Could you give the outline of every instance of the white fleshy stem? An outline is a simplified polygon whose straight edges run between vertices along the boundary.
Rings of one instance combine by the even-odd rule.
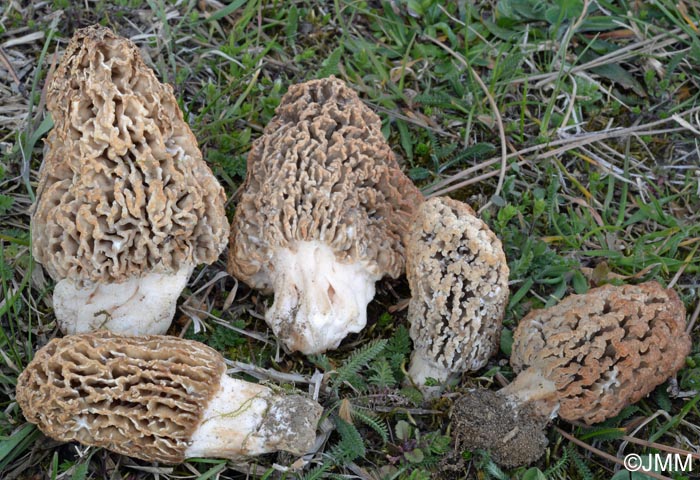
[[[375,291],[374,284],[380,278],[370,273],[363,264],[345,264],[338,262],[331,248],[319,241],[298,242],[289,249],[278,249],[274,259],[274,303],[267,312],[265,317],[269,326],[290,351],[300,351],[306,354],[321,353],[334,348],[350,333],[359,332],[366,324],[367,306],[374,296]]]
[[[175,312],[177,300],[185,286],[193,270],[192,266],[188,265],[171,274],[151,273],[129,279],[120,283],[94,283],[79,287],[71,279],[63,279],[56,284],[53,296],[54,311],[60,328],[65,334],[77,334],[103,329],[127,335],[164,334],[168,330]]]
[[[408,376],[418,385],[425,385],[427,379],[432,378],[441,383],[445,382],[450,377],[451,372],[445,368],[438,365],[434,362],[427,358],[418,351],[414,350],[411,356],[410,364],[408,372]]]
[[[555,383],[543,376],[541,370],[531,365],[530,367],[519,373],[512,382],[500,390],[499,394],[503,395],[512,401],[517,404],[524,404],[528,402],[532,403],[542,416],[549,418],[555,418],[559,408],[559,402],[557,396],[557,388]]]
[[[322,407],[317,403],[299,395],[276,394],[268,387],[231,378],[224,374],[221,380],[220,389],[210,401],[199,426],[192,435],[189,446],[185,452],[186,458],[197,457],[217,457],[233,459],[273,452],[281,450],[297,454],[304,454],[312,447],[316,438],[316,427],[322,413]]]

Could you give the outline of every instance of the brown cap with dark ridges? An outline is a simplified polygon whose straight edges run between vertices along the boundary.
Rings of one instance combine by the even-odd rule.
[[[138,48],[132,42],[99,25],[77,30],[47,88],[47,106],[55,124],[46,141],[46,153],[40,175],[38,198],[32,220],[33,253],[55,280],[70,278],[77,282],[118,283],[147,272],[172,273],[185,266],[214,262],[226,244],[229,229],[224,209],[225,194],[203,159],[194,136],[184,120],[171,87],[159,82],[152,70],[144,64]]]
[[[340,264],[363,263],[372,275],[397,277],[404,272],[404,237],[415,208],[424,200],[419,191],[401,171],[394,156],[381,131],[381,121],[359,98],[357,94],[340,80],[332,77],[291,86],[261,138],[254,142],[248,158],[247,176],[232,225],[228,264],[228,272],[254,287],[270,293],[272,288],[270,273],[275,270],[272,261],[275,250],[302,241],[318,241],[329,246]]]
[[[616,415],[627,405],[637,402],[683,367],[685,358],[690,352],[691,340],[685,329],[685,307],[674,290],[664,288],[655,281],[638,285],[604,286],[590,290],[586,295],[570,295],[554,307],[533,311],[523,318],[515,331],[511,360],[514,370],[518,372],[529,369],[556,385],[556,396],[560,404],[558,415],[567,420],[576,420],[594,424]]]
[[[61,441],[76,441],[89,445],[106,448],[118,453],[151,461],[174,463],[182,462],[192,434],[198,426],[212,396],[217,391],[226,366],[220,354],[201,343],[168,336],[125,337],[102,331],[53,340],[39,351],[18,379],[16,398],[27,420],[36,424],[46,435]]]
[[[449,374],[482,368],[498,347],[502,321],[509,296],[508,282],[509,270],[500,240],[467,204],[445,197],[436,197],[428,200],[420,206],[410,232],[407,249],[407,275],[411,291],[408,315],[415,349],[410,372],[415,381],[421,383],[424,377],[439,375],[439,370],[445,370],[444,378]]]

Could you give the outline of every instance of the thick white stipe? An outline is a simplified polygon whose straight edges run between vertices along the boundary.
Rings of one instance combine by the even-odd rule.
[[[266,399],[273,394],[269,388],[260,385],[231,378],[224,374],[221,380],[219,392],[211,399],[203,416],[200,425],[191,437],[191,443],[185,454],[186,458],[197,457],[217,457],[228,458],[266,453],[275,449],[265,449],[264,439],[254,433],[259,429],[268,407]]]
[[[128,335],[164,334],[168,330],[175,312],[177,300],[191,275],[193,267],[188,265],[173,274],[152,273],[130,279],[122,283],[104,284],[93,284],[79,287],[69,279],[60,280],[55,287],[53,297],[54,309],[59,326],[65,334],[77,334],[103,329]]]
[[[265,318],[277,337],[292,351],[300,351],[306,354],[320,353],[337,347],[348,334],[359,332],[367,323],[367,306],[374,296],[375,290],[374,284],[381,277],[371,274],[363,264],[345,264],[338,262],[332,249],[324,243],[313,241],[309,242],[297,242],[292,249],[281,249],[275,254],[274,302],[268,311]]]
[[[441,383],[445,382],[450,377],[451,373],[449,370],[436,364],[431,360],[426,358],[418,352],[414,351],[411,356],[410,365],[408,372],[408,376],[418,385],[425,385],[427,378],[432,378]]]
[[[200,457],[240,458],[282,450],[297,454],[304,454],[314,444],[316,425],[322,412],[320,405],[313,401],[297,395],[276,394],[268,387],[228,377],[225,373],[221,378],[220,389],[209,402],[200,424],[191,437],[190,444],[185,453],[185,458]]]

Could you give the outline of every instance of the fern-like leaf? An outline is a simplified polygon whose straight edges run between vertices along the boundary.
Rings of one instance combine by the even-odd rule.
[[[388,340],[380,339],[367,344],[356,351],[355,351],[338,370],[332,384],[332,388],[337,391],[340,386],[346,381],[350,380],[357,375],[360,370],[365,367],[385,349]]]
[[[561,457],[552,465],[544,472],[546,478],[554,478],[554,476],[559,474],[564,471],[567,467],[569,463],[569,453],[568,449],[563,449]]]
[[[489,458],[488,461],[484,467],[485,472],[491,477],[495,478],[497,480],[510,480],[510,477],[505,473]]]
[[[313,469],[301,478],[304,480],[320,480],[328,470],[336,465],[345,465],[366,454],[365,446],[362,437],[357,429],[351,424],[336,416],[334,419],[336,425],[336,429],[341,438],[335,445],[328,450],[327,455],[328,457],[323,464]]]
[[[479,142],[453,155],[449,161],[443,163],[438,170],[440,174],[452,166],[460,164],[470,160],[479,160],[495,154],[496,148],[491,143]]]
[[[458,144],[452,143],[446,144],[436,144],[432,146],[433,154],[436,160],[440,163],[444,160],[448,159],[455,152],[458,147]]]
[[[395,386],[396,380],[392,367],[387,359],[383,356],[382,356],[373,361],[369,368],[374,372],[369,378],[369,383],[380,388],[387,388]]]
[[[359,420],[379,434],[384,444],[386,444],[388,440],[388,429],[385,423],[373,412],[369,409],[363,407],[353,406],[351,412],[353,418]]]
[[[305,475],[302,478],[302,480],[316,480],[320,479],[327,470],[333,466],[333,462],[330,460],[328,460],[322,464],[322,465],[311,470]]]
[[[415,96],[413,100],[417,103],[424,105],[442,108],[452,108],[453,105],[451,97],[445,94],[439,93],[431,93],[427,94],[420,94]]]
[[[342,438],[330,451],[331,455],[339,465],[344,465],[349,463],[360,457],[364,457],[366,453],[364,442],[362,436],[354,425],[345,421],[338,417],[335,418],[336,429]]]
[[[599,426],[606,426],[608,427],[613,426],[617,426],[635,414],[641,411],[639,407],[635,405],[631,405],[622,409],[622,411],[617,415],[599,424]]]
[[[399,354],[405,356],[409,354],[411,350],[411,343],[409,331],[404,325],[400,325],[389,340],[386,347],[386,351],[388,355]]]
[[[342,44],[341,44],[322,62],[321,67],[317,74],[317,78],[325,78],[331,75],[339,73],[339,68],[338,66],[342,58],[344,52],[344,48]]]
[[[388,342],[385,351],[386,356],[392,368],[397,383],[403,379],[402,365],[407,359],[411,351],[411,342],[409,332],[405,326],[401,325],[396,330]]]
[[[574,446],[570,444],[568,450],[569,450],[569,454],[573,461],[573,463],[582,480],[594,480],[594,475],[585,463],[581,458],[577,451],[575,450]]]
[[[331,371],[333,369],[329,359],[325,354],[314,354],[307,357],[313,364],[320,368],[325,372]]]
[[[368,393],[369,387],[364,377],[360,373],[356,373],[349,376],[345,381],[351,385],[355,390],[361,394]],[[338,388],[340,385],[338,383]]]

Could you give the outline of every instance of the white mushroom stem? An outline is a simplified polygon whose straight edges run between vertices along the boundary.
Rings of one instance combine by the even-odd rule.
[[[83,286],[78,285],[70,279],[64,279],[58,282],[54,290],[53,301],[55,313],[60,329],[65,333],[70,335],[102,329],[106,329],[120,334],[133,335],[164,334],[169,327],[175,311],[178,297],[186,285],[193,269],[192,265],[186,265],[174,273],[151,273],[129,279],[121,283],[94,283]]]
[[[189,446],[185,451],[185,457],[207,457],[236,458],[263,454],[282,450],[297,454],[303,454],[314,443],[316,426],[321,410],[315,402],[297,395],[277,395],[268,387],[231,378],[224,374],[221,379],[219,390],[210,401],[204,413],[200,424],[192,435]]]
[[[557,387],[555,383],[543,376],[541,370],[533,366],[531,366],[518,374],[512,382],[500,390],[498,393],[506,397],[516,404],[532,403],[543,416],[552,419],[556,417],[559,406]]]
[[[451,372],[443,366],[437,364],[429,358],[423,355],[419,351],[414,350],[411,356],[410,367],[409,366],[408,376],[418,385],[425,385],[427,379],[432,378],[441,383],[445,382],[451,376]]]
[[[359,332],[366,324],[366,309],[375,292],[374,284],[380,277],[370,273],[363,264],[345,264],[338,262],[332,249],[323,243],[315,241],[295,243],[291,249],[279,249],[275,255],[274,302],[266,314],[266,321],[289,350],[311,354],[324,352],[337,347],[348,334]]]

